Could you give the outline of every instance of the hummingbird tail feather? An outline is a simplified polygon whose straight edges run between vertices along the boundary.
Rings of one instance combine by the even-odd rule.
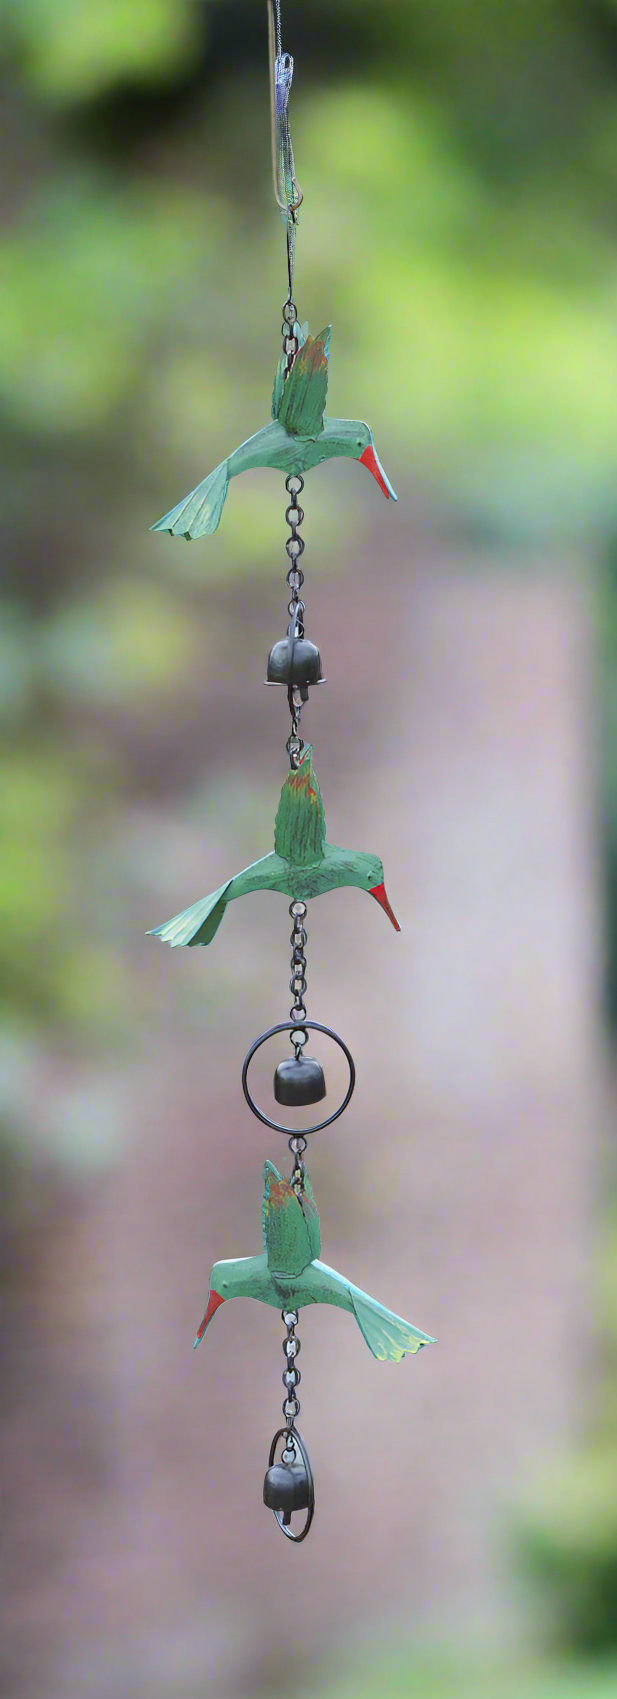
[[[157,928],[149,929],[148,935],[158,936],[173,947],[184,945],[207,945],[212,941],[223,917],[225,906],[225,896],[232,882],[230,879],[223,887],[196,903]]]
[[[413,1354],[426,1344],[436,1342],[433,1338],[425,1334],[394,1313],[387,1310],[376,1301],[355,1287],[350,1285],[350,1293],[356,1318],[365,1339],[373,1355],[379,1360],[400,1361],[405,1354]]]
[[[173,535],[181,535],[188,539],[214,534],[219,524],[228,489],[227,461],[224,461],[171,510],[150,528],[154,531],[167,531]]]

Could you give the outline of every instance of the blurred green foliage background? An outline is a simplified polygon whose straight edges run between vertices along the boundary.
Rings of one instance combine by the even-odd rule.
[[[136,1043],[132,957],[117,945],[109,867],[131,858],[117,822],[128,798],[155,786],[154,745],[181,708],[185,672],[215,659],[197,650],[193,610],[204,583],[215,593],[231,576],[253,596],[276,546],[281,520],[266,488],[236,484],[221,530],[205,550],[155,547],[147,526],[232,445],[264,422],[278,348],[279,305],[284,295],[283,241],[271,193],[263,0],[0,0],[3,140],[0,252],[0,459],[3,469],[3,583],[0,613],[3,863],[0,891],[7,1218],[24,1206],[20,1171],[34,1138],[22,1092],[43,1043],[73,1057]],[[614,1031],[617,1006],[617,3],[607,0],[304,0],[284,5],[285,39],[296,57],[292,131],[304,202],[298,244],[296,298],[315,330],[327,314],[334,322],[330,410],[353,415],[361,404],[394,482],[412,483],[441,540],[465,540],[507,569],[541,553],[585,560],[595,581],[602,765],[601,840],[605,870],[607,1018]],[[546,1639],[563,1651],[617,1653],[617,1248],[607,1226],[601,1260],[606,1370],[590,1447],[535,1490],[515,1541],[518,1561],[546,1600]],[[107,1119],[76,1103],[75,1125],[49,1126],[44,1160],[73,1174],[107,1161]],[[352,552],[369,497],[339,504],[326,481],[311,521],[311,546],[334,570],[340,544]],[[601,1671],[537,1677],[539,1695],[613,1693],[617,1679]],[[415,1692],[407,1664],[401,1674],[348,1688],[356,1694]],[[148,849],[137,835],[135,881]],[[442,1693],[422,1675],[417,1691]]]

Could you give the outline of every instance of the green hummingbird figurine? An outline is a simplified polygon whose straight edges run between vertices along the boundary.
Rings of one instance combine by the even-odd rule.
[[[398,932],[400,927],[386,895],[383,865],[379,858],[369,853],[342,849],[326,843],[324,811],[319,787],[312,763],[312,746],[307,745],[297,768],[290,772],[283,786],[275,823],[275,850],[250,865],[215,891],[163,924],[148,931],[173,946],[210,945],[222,920],[227,904],[234,899],[258,890],[278,891],[301,903],[336,888],[352,885],[368,892],[382,907]]]
[[[330,325],[313,339],[304,327],[296,327],[299,346],[289,371],[285,354],[281,356],[275,379],[272,403],[272,420],[238,447],[192,491],[150,528],[154,531],[164,531],[190,539],[213,534],[219,525],[230,479],[247,470],[259,467],[269,467],[289,474],[300,475],[329,459],[341,456],[357,460],[371,471],[386,497],[396,501],[397,497],[379,461],[370,428],[363,421],[324,417],[328,379]]]
[[[218,1307],[226,1300],[237,1296],[251,1297],[280,1310],[293,1311],[310,1304],[326,1303],[353,1313],[372,1353],[377,1359],[397,1361],[435,1340],[383,1306],[330,1267],[318,1260],[321,1248],[320,1225],[310,1182],[305,1174],[303,1191],[298,1194],[268,1159],[264,1165],[264,1190],[262,1206],[263,1253],[256,1256],[219,1261],[212,1267],[207,1306],[194,1343],[197,1347]]]

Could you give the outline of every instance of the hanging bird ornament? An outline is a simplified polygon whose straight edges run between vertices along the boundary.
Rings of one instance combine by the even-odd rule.
[[[234,450],[219,466],[151,528],[192,539],[217,531],[231,478],[247,470],[265,466],[285,474],[288,571],[287,634],[270,648],[266,683],[284,686],[292,725],[285,745],[289,765],[276,814],[273,850],[151,932],[173,947],[211,944],[230,901],[260,891],[283,892],[291,901],[290,1016],[259,1035],[250,1046],[242,1067],[242,1088],[248,1106],[260,1122],[287,1137],[293,1162],[289,1181],[270,1160],[265,1161],[262,1211],[263,1251],[258,1255],[216,1262],[211,1270],[207,1306],[194,1343],[200,1342],[217,1310],[232,1297],[250,1297],[280,1311],[285,1330],[283,1424],[272,1437],[262,1496],[289,1541],[302,1543],[312,1524],[315,1507],[314,1481],[308,1450],[296,1423],[300,1410],[298,1312],[309,1305],[329,1304],[353,1315],[374,1358],[396,1362],[435,1341],[321,1261],[320,1225],[305,1161],[308,1138],[337,1120],[346,1111],[356,1084],[355,1062],[346,1043],[332,1028],[307,1017],[307,903],[313,898],[349,885],[374,897],[397,931],[401,930],[386,893],[382,860],[372,852],[345,850],[327,842],[324,811],[310,746],[301,736],[301,717],[314,687],[325,683],[319,649],[306,636],[305,615],[301,494],[306,473],[330,458],[354,458],[371,472],[386,498],[397,499],[377,455],[370,427],[361,421],[326,417],[331,326],[312,337],[299,321],[293,297],[296,236],[303,195],[296,178],[289,111],[294,59],[282,50],[280,0],[267,0],[270,53],[271,123],[274,190],[286,234],[288,292],[283,309],[283,345],[274,380],[270,422]],[[249,1081],[252,1060],[261,1047],[287,1032],[294,1053],[277,1063],[273,1083],[274,1103],[294,1112],[322,1102],[328,1095],[321,1061],[305,1054],[311,1033],[330,1039],[345,1058],[349,1079],[343,1098],[309,1127],[280,1121],[255,1101]]]
[[[386,497],[396,501],[397,497],[377,455],[370,427],[362,421],[324,417],[328,378],[330,326],[314,338],[308,335],[301,341],[299,332],[291,366],[284,352],[275,377],[272,405],[272,420],[238,447],[193,490],[150,528],[154,531],[165,531],[189,540],[214,533],[218,528],[231,479],[245,471],[265,467],[299,476],[330,459],[344,457],[358,461],[372,473]]]
[[[374,1358],[399,1362],[405,1354],[413,1354],[435,1340],[383,1306],[319,1259],[321,1247],[320,1226],[310,1181],[305,1173],[303,1187],[297,1194],[271,1161],[264,1163],[264,1189],[262,1207],[263,1254],[217,1262],[211,1270],[207,1306],[194,1343],[197,1347],[221,1303],[235,1297],[253,1298],[277,1309],[297,1310],[310,1304],[330,1304],[353,1315]]]
[[[213,892],[151,932],[172,946],[209,945],[216,934],[227,906],[234,899],[260,890],[282,892],[300,903],[342,886],[354,886],[367,892],[379,903],[398,932],[400,927],[387,898],[382,861],[370,853],[344,850],[326,843],[325,818],[319,787],[312,763],[311,745],[305,747],[297,767],[291,770],[284,784],[275,823],[275,851],[252,864]]]

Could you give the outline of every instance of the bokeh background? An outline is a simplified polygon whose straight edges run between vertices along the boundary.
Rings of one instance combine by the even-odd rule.
[[[318,1513],[308,1545],[291,1552],[261,1505],[262,1474],[281,1402],[282,1328],[275,1313],[238,1303],[191,1353],[213,1259],[258,1249],[262,1159],[286,1154],[245,1110],[238,1071],[252,1037],[288,1012],[289,919],[282,896],[233,906],[211,952],[167,952],[144,933],[269,848],[288,731],[283,693],[262,688],[268,647],[284,633],[284,488],[271,472],[233,483],[219,534],[187,547],[147,527],[268,415],[285,284],[284,237],[271,190],[266,17],[263,0],[1,0],[0,294],[2,854],[2,1388],[0,1414],[5,1564],[2,1691],[11,1699],[317,1698],[555,1699],[617,1695],[617,1214],[613,1149],[617,939],[617,3],[609,0],[298,0],[284,5],[284,45],[296,56],[292,121],[302,206],[295,298],[314,332],[333,320],[329,411],[367,418],[400,502],[395,508],[351,462],[310,474],[304,496],[309,634],[321,645],[328,681],[305,712],[333,841],[378,851],[403,931],[396,939],[377,907],[350,890],[311,905],[309,1013],[341,1030],[358,1057],[358,1087],[349,1115],[310,1147],[326,1258],[440,1340],[400,1366],[376,1364],[348,1317],[319,1311],[302,1318],[302,1425],[317,1475]],[[341,1076],[323,1051],[332,1097]]]

